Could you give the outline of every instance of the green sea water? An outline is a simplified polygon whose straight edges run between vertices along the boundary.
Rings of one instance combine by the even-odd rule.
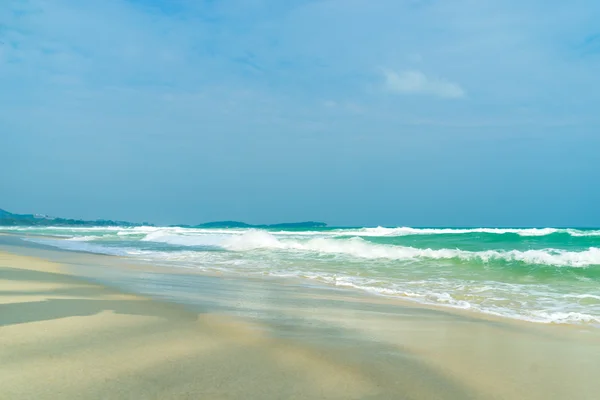
[[[600,230],[593,229],[515,228],[508,229],[488,228],[324,228],[308,230],[205,229],[145,227],[128,228],[124,227],[73,228],[65,227],[13,227],[0,230],[25,235],[29,240],[67,250],[119,255],[176,268],[191,268],[202,271],[229,273],[239,275],[263,275],[301,279],[342,288],[358,289],[372,294],[449,307],[542,323],[600,324]]]

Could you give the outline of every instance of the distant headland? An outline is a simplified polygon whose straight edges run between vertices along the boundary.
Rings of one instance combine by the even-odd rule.
[[[126,227],[147,226],[156,226],[148,222],[138,223],[124,221],[99,219],[101,220],[90,220],[72,219],[53,217],[42,214],[16,214],[0,209],[0,226],[73,226],[78,227],[105,226],[122,226]],[[266,224],[255,225],[237,221],[217,221],[193,225],[170,225],[173,227],[198,228],[244,228],[267,229],[294,229],[323,228],[327,226],[327,223],[313,221],[292,223]]]
[[[191,226],[193,228],[249,228],[272,229],[295,229],[318,228],[322,228],[327,227],[327,224],[322,222],[316,222],[312,221],[292,223],[267,224],[255,225],[237,221],[219,221],[215,222],[212,222]]]
[[[105,219],[95,220],[90,220],[70,219],[54,217],[42,214],[16,214],[0,209],[0,226],[84,226],[140,226],[153,225],[148,223],[134,223],[126,221],[104,220]]]

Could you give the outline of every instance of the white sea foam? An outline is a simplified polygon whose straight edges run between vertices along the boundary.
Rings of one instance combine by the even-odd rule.
[[[218,246],[230,235],[212,234],[198,234],[194,235],[177,233],[175,230],[163,231],[157,230],[146,235],[142,240],[143,241],[164,243],[181,246]]]
[[[429,235],[454,235],[479,233],[490,234],[515,234],[525,237],[545,236],[557,233],[562,233],[577,237],[600,237],[600,230],[583,230],[570,228],[566,229],[552,228],[487,228],[483,227],[477,228],[449,228],[376,227],[372,228],[346,229],[339,229],[319,231],[272,231],[277,237],[325,237],[348,236],[371,237],[385,237]],[[247,228],[225,229],[216,229],[142,226],[136,227],[121,227],[117,226],[111,227],[38,227],[7,227],[2,229],[8,231],[62,231],[66,233],[71,232],[76,235],[87,232],[98,232],[115,233],[120,236],[147,234],[157,232],[188,235],[217,234],[229,235],[234,234],[240,234],[256,230]]]
[[[104,246],[83,241],[75,241],[59,239],[31,238],[24,238],[24,240],[40,244],[54,247],[66,250],[110,255],[123,256],[136,256],[144,253],[143,251],[131,248],[121,248]]]
[[[243,251],[259,249],[297,250],[331,254],[343,254],[358,258],[375,259],[409,260],[418,259],[449,259],[476,260],[486,262],[497,260],[501,260],[509,262],[517,261],[532,264],[538,264],[560,266],[583,267],[594,265],[600,265],[600,249],[594,247],[578,252],[554,249],[530,250],[524,251],[512,250],[508,251],[490,250],[477,252],[454,249],[424,249],[411,247],[375,244],[357,237],[348,239],[315,238],[306,241],[290,240],[279,240],[272,234],[262,231],[254,231],[238,236],[233,236],[223,244],[227,249],[235,251]]]
[[[373,228],[345,229],[338,229],[322,231],[276,231],[270,232],[278,236],[307,237],[315,236],[319,237],[342,236],[377,237],[413,236],[426,235],[455,235],[481,233],[502,235],[505,234],[515,234],[524,237],[539,237],[551,235],[557,233],[564,233],[576,237],[587,237],[600,236],[600,230],[586,230],[549,228],[487,228],[483,227],[479,228],[424,228],[402,227],[388,228],[390,227],[375,227]],[[243,233],[249,230],[239,230],[235,232],[232,230],[220,230],[218,233]],[[202,230],[205,232],[217,233],[217,230]]]
[[[581,299],[589,299],[600,300],[600,295],[584,294],[580,294],[576,295],[572,294],[567,294],[563,296],[566,297]]]
[[[563,324],[574,323],[600,323],[600,318],[585,313],[575,312],[567,312],[557,311],[553,312],[537,310],[529,312],[530,316],[530,320],[534,322],[542,322]]]
[[[223,242],[223,246],[228,249],[237,251],[241,251],[259,249],[280,249],[293,248],[297,242],[293,241],[285,242],[279,240],[273,235],[265,231],[256,230],[247,232],[242,235],[231,236]]]
[[[571,236],[578,237],[589,237],[600,236],[600,231],[598,230],[594,230],[584,231],[572,229],[567,229],[567,231]]]
[[[141,235],[150,233],[155,232],[161,230],[160,228],[146,227],[138,227],[134,228],[126,228],[118,231],[117,234],[119,236],[124,236]]]
[[[102,238],[102,236],[74,236],[76,237],[71,237],[66,240],[73,241],[79,241],[83,242],[96,240]]]
[[[600,264],[600,249],[594,247],[579,252],[554,249],[546,249],[522,251],[510,250],[467,251],[455,249],[426,249],[373,243],[359,237],[345,238],[326,236],[321,237],[285,235],[258,230],[189,230],[182,228],[146,228],[137,230],[145,242],[165,243],[180,246],[218,246],[228,251],[200,251],[191,248],[187,250],[151,251],[132,248],[106,246],[93,241],[110,232],[109,237],[119,240],[115,230],[96,232],[81,231],[78,240],[29,238],[30,241],[72,250],[133,257],[162,265],[169,265],[211,271],[248,274],[262,274],[310,279],[343,288],[352,288],[383,296],[399,297],[422,303],[469,310],[535,322],[550,323],[577,323],[600,324],[600,292],[593,286],[571,286],[568,291],[541,282],[515,283],[478,280],[475,276],[441,275],[406,268],[388,269],[389,265],[408,265],[401,263],[386,263],[388,259],[408,262],[452,259],[483,262],[496,260],[513,261],[565,267],[583,267]],[[430,265],[442,265],[438,271],[454,267],[430,261]],[[332,266],[331,255],[340,256]],[[368,263],[360,260],[374,260]]]
[[[329,233],[320,236],[284,234],[252,229],[235,230],[219,229],[214,230],[177,228],[138,227],[117,229],[110,227],[101,229],[75,228],[79,233],[68,240],[74,242],[88,242],[100,239],[107,235],[127,236],[131,234],[144,235],[142,241],[168,244],[178,246],[197,246],[220,247],[227,250],[238,252],[258,250],[268,250],[306,252],[321,254],[333,254],[362,259],[415,260],[449,260],[454,259],[470,261],[487,262],[493,261],[520,262],[531,264],[573,267],[585,267],[600,264],[600,248],[593,247],[580,251],[570,251],[550,248],[531,250],[496,250],[470,251],[448,248],[438,249],[422,248],[372,243],[359,237],[341,238],[339,232],[335,234]],[[400,232],[413,232],[413,228],[366,228],[360,231],[368,235],[396,235]],[[422,230],[416,230],[433,234],[448,230],[442,229]],[[541,235],[544,229],[526,231],[529,235],[534,234]],[[449,230],[454,232],[463,232],[467,230]],[[513,232],[518,230],[504,230]]]
[[[567,229],[545,228],[527,228],[523,229],[509,228],[467,228],[463,229],[445,228],[419,228],[403,227],[393,228],[377,227],[375,228],[363,228],[359,230],[346,232],[348,235],[365,236],[399,236],[422,235],[462,234],[482,233],[495,234],[506,234],[510,233],[522,236],[544,236],[559,232],[565,232],[570,233]],[[579,232],[581,231],[571,230],[573,232]]]
[[[537,293],[539,299],[537,304],[530,295],[535,292],[534,285],[525,289],[518,287],[519,299],[514,299],[516,285],[499,282],[489,282],[492,286],[484,286],[486,290],[477,290],[477,282],[462,282],[459,286],[455,282],[431,280],[393,283],[352,276],[340,276],[336,274],[302,273],[297,272],[290,273],[275,273],[276,276],[289,277],[298,276],[322,282],[339,287],[355,289],[382,296],[399,298],[424,304],[441,306],[459,309],[476,311],[481,313],[539,323],[560,324],[600,323],[600,317],[584,312],[581,306],[574,304],[559,303],[560,301],[553,292],[544,291]],[[461,298],[474,293],[482,293],[490,290],[494,291],[486,296],[469,301]],[[558,306],[568,308],[579,307],[580,311],[554,311],[543,308],[548,307],[552,308]],[[511,307],[505,305],[512,298],[511,302],[519,305]],[[523,307],[527,303],[529,308]],[[457,287],[462,289],[457,292]],[[580,295],[584,297],[589,295]]]

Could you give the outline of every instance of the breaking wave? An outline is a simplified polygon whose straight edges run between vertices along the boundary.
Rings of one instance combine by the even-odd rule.
[[[348,231],[343,231],[346,235],[367,236],[384,237],[422,235],[446,235],[469,234],[479,233],[504,235],[502,234],[514,234],[525,237],[532,236],[546,236],[558,233],[566,234],[577,237],[592,236],[600,236],[600,230],[587,230],[569,229],[547,228],[525,228],[521,229],[515,228],[466,228],[462,229],[448,228],[422,228],[400,227],[395,228],[378,227],[374,228],[362,228],[358,230]]]
[[[585,267],[595,265],[600,265],[600,248],[592,247],[583,251],[570,251],[550,248],[546,249],[521,251],[517,250],[498,250],[470,251],[454,249],[436,249],[389,245],[371,243],[359,237],[340,239],[322,237],[305,240],[291,239],[280,239],[266,231],[255,230],[236,235],[208,234],[188,236],[159,232],[148,234],[143,240],[186,246],[216,246],[227,250],[239,252],[264,249],[313,252],[325,254],[340,254],[357,258],[370,259],[408,260],[427,259],[435,260],[452,259],[487,262],[498,260],[509,262],[520,262],[531,264],[578,267]]]
[[[429,304],[471,310],[500,316],[547,323],[600,324],[600,258],[600,230],[544,228],[439,228],[384,227],[301,231],[293,230],[283,231],[251,229],[201,229],[170,227],[2,227],[3,232],[16,232],[29,241],[69,250],[130,257],[134,260],[164,266],[189,268],[212,273],[253,274],[308,279],[328,285]]]

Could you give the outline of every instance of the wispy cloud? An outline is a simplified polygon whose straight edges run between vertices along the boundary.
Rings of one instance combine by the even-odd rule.
[[[573,50],[581,52],[582,39],[587,33],[586,52],[597,54],[598,44],[593,15],[600,15],[600,8],[569,7],[568,19],[562,9],[553,9],[548,21],[534,24],[525,23],[544,5],[540,2],[521,9],[516,0],[503,4],[473,3],[467,0],[450,3],[426,0],[363,2],[305,0],[245,2],[243,7],[226,3],[156,0],[112,0],[108,2],[79,2],[75,0],[8,0],[8,7],[0,7],[0,86],[0,100],[13,106],[39,104],[69,115],[69,109],[60,100],[71,101],[74,89],[90,97],[108,87],[136,89],[140,99],[132,104],[145,104],[147,98],[140,93],[163,91],[174,97],[196,92],[216,99],[189,117],[201,120],[231,106],[229,102],[257,104],[267,98],[281,114],[315,113],[314,118],[328,119],[327,107],[316,106],[323,99],[336,99],[337,111],[354,112],[341,104],[360,104],[365,111],[361,117],[381,120],[379,113],[385,112],[398,123],[405,123],[402,112],[412,117],[445,119],[449,124],[472,123],[493,116],[497,121],[518,120],[517,108],[537,104],[539,122],[572,114],[593,115],[600,82],[596,77],[598,57],[588,57],[576,63],[567,57],[560,44],[568,41],[549,40],[550,36],[572,38]],[[470,97],[470,102],[440,101],[434,105],[405,101],[414,98],[455,100]],[[252,106],[239,107],[239,121],[247,117]],[[13,120],[18,115],[7,107],[2,111]],[[382,89],[398,96],[381,96]],[[99,115],[105,105],[95,103]],[[577,97],[568,96],[577,87]],[[236,125],[234,118],[226,124]],[[122,109],[133,107],[127,102]],[[392,69],[378,71],[381,66]],[[105,106],[110,108],[118,99]]]
[[[414,94],[429,95],[442,98],[455,99],[462,98],[466,96],[464,89],[458,84],[439,78],[430,77],[418,70],[406,70],[397,72],[390,70],[384,70],[383,72],[385,79],[385,89],[392,92],[403,94]]]

